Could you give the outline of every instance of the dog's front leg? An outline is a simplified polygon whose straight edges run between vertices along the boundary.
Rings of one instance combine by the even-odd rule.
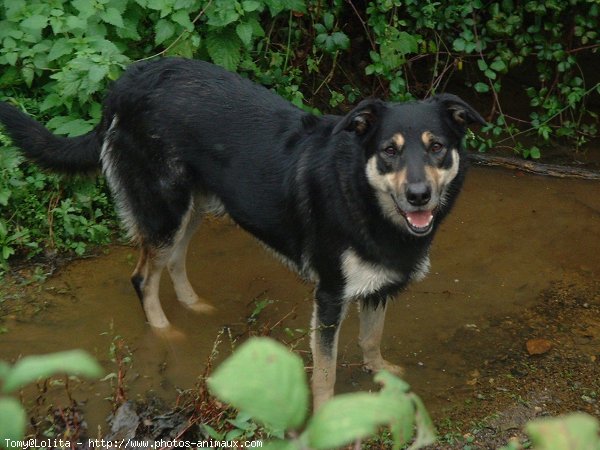
[[[313,407],[315,411],[326,401],[333,396],[336,377],[336,365],[339,329],[345,310],[343,303],[339,296],[317,288],[313,312],[312,323],[311,345],[313,360],[312,387],[313,395]]]
[[[392,364],[382,358],[381,351],[381,342],[383,333],[385,316],[387,305],[381,304],[375,306],[362,300],[359,305],[359,317],[360,323],[359,344],[363,352],[363,360],[365,369],[375,372],[385,369],[397,375],[401,375],[403,371],[402,367]]]

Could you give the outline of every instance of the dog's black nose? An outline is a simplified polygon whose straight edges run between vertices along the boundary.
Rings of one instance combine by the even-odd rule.
[[[422,206],[428,203],[431,197],[431,188],[429,184],[424,182],[418,182],[416,183],[411,183],[407,185],[406,194],[406,198],[409,203],[414,206]]]

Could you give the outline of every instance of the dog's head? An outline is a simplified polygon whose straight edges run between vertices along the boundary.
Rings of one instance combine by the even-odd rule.
[[[484,119],[469,105],[456,96],[449,94],[441,94],[424,101],[405,103],[388,103],[375,99],[364,100],[337,124],[332,133],[348,132],[354,134],[354,138],[360,141],[365,153],[367,181],[374,190],[380,207],[387,218],[416,236],[427,236],[433,228],[436,218],[444,208],[452,182],[456,179],[461,167],[461,147],[467,125],[474,123],[485,124]]]

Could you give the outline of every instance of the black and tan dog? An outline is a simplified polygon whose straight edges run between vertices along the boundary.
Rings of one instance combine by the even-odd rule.
[[[170,326],[159,301],[159,281],[163,268],[168,268],[179,302],[193,310],[204,311],[213,307],[197,296],[186,274],[185,261],[188,244],[203,214],[225,212],[301,274],[316,283],[311,343],[314,361],[313,388],[315,407],[334,394],[338,330],[350,303],[358,302],[360,314],[360,344],[368,370],[398,369],[381,358],[380,345],[387,299],[427,273],[429,266],[428,251],[437,226],[450,210],[464,179],[465,159],[461,145],[468,123],[484,121],[479,114],[455,95],[441,94],[424,101],[398,104],[367,98],[345,116],[313,116],[297,108],[265,88],[205,62],[179,59],[133,64],[113,86],[104,103],[102,122],[90,133],[76,138],[56,137],[38,123],[7,104],[0,104],[0,120],[16,146],[43,167],[72,174],[102,167],[126,228],[141,247],[141,256],[131,278],[151,326],[161,330]]]

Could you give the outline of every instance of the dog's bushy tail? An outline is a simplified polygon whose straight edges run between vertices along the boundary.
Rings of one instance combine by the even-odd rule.
[[[79,173],[93,171],[100,167],[101,140],[96,129],[84,135],[71,138],[56,136],[39,123],[14,107],[4,102],[0,102],[0,122],[16,147],[20,148],[24,155],[44,168],[65,173]]]

